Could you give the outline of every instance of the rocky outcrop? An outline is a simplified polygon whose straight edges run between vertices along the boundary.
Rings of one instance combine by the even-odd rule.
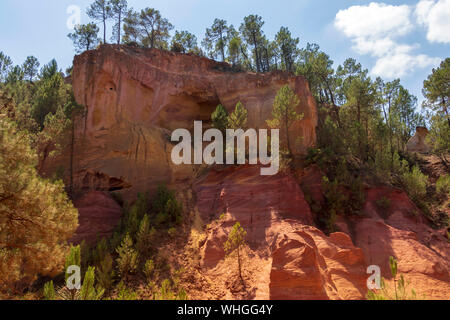
[[[271,177],[261,177],[257,168],[244,166],[228,168],[220,171],[214,170],[196,183],[197,207],[200,216],[205,223],[212,221],[202,252],[202,267],[220,281],[220,276],[229,277],[229,262],[224,262],[225,254],[223,247],[230,229],[238,220],[247,232],[247,241],[250,251],[244,262],[245,269],[252,270],[247,277],[247,285],[254,288],[254,298],[261,299],[361,299],[365,296],[364,285],[366,280],[364,256],[362,250],[354,246],[349,236],[343,233],[336,233],[328,237],[314,226],[312,213],[296,180],[288,175],[281,174]]]
[[[431,148],[426,144],[426,138],[429,133],[428,129],[424,127],[417,127],[415,135],[408,141],[406,147],[409,152],[427,153],[430,152]]]
[[[173,185],[190,183],[193,177],[193,168],[187,165],[177,167],[172,164],[170,155],[173,145],[170,141],[171,131],[180,128],[193,129],[194,120],[203,120],[206,128],[210,122],[211,114],[220,103],[231,112],[240,100],[248,110],[248,126],[257,129],[266,127],[266,120],[270,118],[274,97],[281,86],[288,84],[293,88],[300,98],[299,112],[304,114],[304,119],[292,125],[291,134],[298,142],[293,149],[296,154],[303,153],[316,142],[315,128],[317,124],[317,113],[315,103],[304,78],[280,72],[261,74],[234,71],[230,65],[196,56],[180,54],[153,49],[142,49],[123,46],[103,45],[99,49],[87,52],[75,57],[72,80],[76,101],[86,107],[86,114],[77,121],[74,154],[74,182],[76,191],[86,189],[85,175],[92,171],[97,175],[109,177],[124,187],[129,186],[124,195],[134,195],[139,191],[153,191],[160,182]],[[102,182],[89,181],[89,187],[101,184],[103,190],[109,187]]]
[[[74,206],[78,209],[79,215],[79,226],[74,237],[71,240],[72,243],[78,244],[85,240],[86,242],[91,244],[103,238],[109,238],[119,222],[122,216],[122,208],[108,195],[102,192],[96,191],[91,191],[80,198],[74,201]]]
[[[399,263],[399,271],[411,283],[409,288],[414,288],[420,299],[424,294],[427,299],[448,299],[450,286],[449,271],[449,246],[443,235],[430,227],[420,211],[402,191],[386,187],[368,188],[362,217],[341,217],[337,220],[340,231],[327,236],[314,225],[314,216],[299,185],[308,186],[308,194],[319,203],[323,197],[321,186],[322,173],[315,167],[307,168],[295,177],[281,173],[269,178],[260,176],[256,167],[229,167],[223,170],[212,170],[194,185],[197,196],[197,209],[201,218],[208,226],[206,240],[202,247],[202,265],[204,272],[218,281],[226,281],[232,273],[229,260],[225,260],[224,244],[231,228],[238,220],[247,232],[248,251],[243,263],[246,273],[247,291],[253,293],[243,298],[270,299],[364,299],[367,292],[367,266],[379,265],[383,276],[390,281],[389,256],[395,257]],[[379,203],[382,198],[385,207]],[[226,298],[237,298],[232,295]]]

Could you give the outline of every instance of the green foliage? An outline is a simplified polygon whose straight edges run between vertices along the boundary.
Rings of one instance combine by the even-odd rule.
[[[228,126],[228,113],[226,109],[221,105],[218,105],[216,109],[212,114],[211,116],[212,122],[214,128],[220,130],[224,134]]]
[[[136,271],[138,266],[138,253],[133,247],[133,241],[131,237],[127,234],[123,240],[121,244],[116,250],[118,257],[116,260],[119,272],[119,275],[123,278],[125,278]]]
[[[107,0],[95,0],[90,6],[87,11],[87,15],[92,19],[103,24],[104,37],[103,38],[103,43],[106,43],[106,21],[112,17],[111,7],[109,5],[109,1]]]
[[[284,70],[293,72],[294,70],[296,60],[299,52],[298,47],[299,42],[299,38],[292,38],[291,32],[285,27],[281,27],[280,31],[276,34],[275,41],[276,44],[281,57],[281,69]]]
[[[450,193],[450,175],[445,175],[440,177],[439,177],[437,181],[436,182],[436,190],[439,195],[448,197]]]
[[[55,300],[56,295],[53,283],[53,281],[49,281],[44,284],[43,294],[44,298],[44,300]]]
[[[292,153],[289,130],[292,124],[297,121],[302,120],[304,116],[303,114],[298,114],[296,109],[300,102],[298,97],[295,93],[288,85],[284,85],[278,92],[275,98],[273,106],[272,115],[273,119],[267,121],[268,126],[272,128],[277,128],[281,130],[282,134],[286,137],[287,145],[287,149],[290,154]]]
[[[23,285],[32,283],[39,274],[45,276],[53,276],[61,272],[68,247],[66,242],[73,234],[77,227],[78,213],[66,195],[62,182],[51,182],[40,177],[36,170],[37,158],[36,151],[31,148],[31,142],[28,134],[18,130],[16,126],[4,117],[0,116],[0,249],[0,291],[4,289],[13,289],[19,282]]]
[[[114,280],[115,273],[113,267],[113,259],[110,253],[106,253],[103,258],[100,262],[99,266],[96,269],[96,274],[98,283],[102,289],[103,288],[106,291],[110,290],[113,284]]]
[[[237,254],[239,277],[243,283],[242,270],[241,251],[242,247],[246,244],[245,238],[247,233],[241,226],[241,225],[238,221],[233,227],[231,231],[228,236],[228,238],[224,245],[225,254],[230,255],[236,252]]]
[[[66,258],[65,265],[65,279],[67,282],[67,278],[71,275],[67,273],[67,269],[71,266],[79,266],[81,269],[81,248],[78,244],[78,246],[71,246],[70,249],[69,253]]]
[[[28,79],[31,83],[35,77],[38,73],[38,69],[40,65],[40,64],[37,58],[33,56],[28,56],[22,66],[22,71],[23,69],[24,74]]]
[[[8,56],[4,53],[0,51],[0,87],[5,80],[10,71],[11,67],[13,63],[10,57]]]
[[[429,76],[424,82],[423,94],[428,99],[424,103],[423,107],[428,109],[439,114],[447,121],[447,124],[450,128],[450,116],[449,114],[450,96],[449,76],[450,72],[450,58],[447,58],[443,61],[442,61],[439,68],[435,68]]]
[[[98,291],[95,287],[95,267],[89,267],[85,275],[83,283],[80,292],[80,299],[83,300],[100,300],[102,297],[104,293],[104,289],[99,289]]]
[[[190,33],[187,31],[176,31],[174,37],[172,38],[171,51],[185,53],[191,53],[199,55],[201,55],[201,52],[197,44],[197,38],[194,34]]]
[[[152,8],[145,8],[138,13],[137,13],[130,10],[127,15],[124,27],[125,33],[124,40],[129,43],[131,42],[135,42],[144,47],[151,48],[168,49],[168,40],[170,37],[170,32],[174,27],[167,19],[162,17],[160,11]],[[175,42],[183,46],[183,49],[194,49],[196,46],[196,40],[192,34],[180,33],[177,38],[176,36]]]
[[[113,27],[113,35],[112,39],[117,41],[117,44],[121,44],[121,39],[123,20],[126,16],[128,12],[128,4],[127,0],[109,0],[110,15],[113,20],[115,23]]]
[[[402,175],[401,180],[403,186],[405,190],[408,194],[411,199],[416,202],[420,202],[424,200],[427,192],[426,187],[427,187],[428,177],[424,174],[423,174],[418,166],[414,166],[411,171],[407,171]]]
[[[95,23],[90,23],[86,25],[79,25],[75,26],[74,32],[67,35],[73,42],[77,53],[82,53],[82,52],[90,50],[94,48],[99,44],[100,40],[98,36],[99,29]]]
[[[231,33],[231,28],[228,26],[227,21],[220,19],[215,19],[211,28],[207,28],[206,31],[205,37],[202,44],[207,50],[209,56],[214,59],[221,58],[221,61],[225,61],[225,52],[227,44],[230,39]]]
[[[241,102],[238,102],[236,105],[235,110],[229,115],[228,120],[228,128],[238,130],[236,129],[241,129],[245,130],[247,127],[248,116],[248,112]]]
[[[129,301],[138,300],[138,294],[132,290],[128,288],[124,282],[123,281],[119,283],[118,288],[118,292],[116,300],[125,301]]]
[[[147,260],[144,266],[144,267],[143,271],[147,279],[151,279],[154,273],[155,269],[155,264],[153,260]]]
[[[244,21],[241,25],[239,29],[243,40],[252,48],[252,52],[254,64],[253,63],[252,69],[256,69],[257,72],[262,72],[266,71],[263,65],[262,53],[263,49],[263,44],[266,39],[262,30],[264,23],[261,16],[255,15],[249,15],[244,18]]]
[[[182,206],[177,200],[173,191],[171,191],[164,186],[159,186],[156,194],[155,198],[152,203],[152,209],[156,216],[155,223],[159,225],[163,225],[169,227],[169,228],[176,225],[180,225],[182,221]]]
[[[400,275],[400,277],[397,281],[398,267],[398,263],[396,259],[390,256],[389,262],[391,273],[394,283],[394,289],[387,286],[385,280],[381,277],[381,289],[377,290],[370,290],[365,297],[369,300],[417,300],[417,295],[414,289],[408,290],[409,282],[406,281],[403,275]]]
[[[162,281],[160,289],[155,294],[155,300],[166,300],[164,301],[173,300],[188,300],[187,294],[183,288],[177,290],[177,288],[173,284],[169,279],[164,279],[166,280]]]
[[[446,163],[450,162],[449,161],[448,156],[450,153],[450,126],[446,120],[441,114],[437,113],[431,117],[430,122],[431,126],[429,134],[426,139],[426,143],[431,147],[431,152],[437,155]]]

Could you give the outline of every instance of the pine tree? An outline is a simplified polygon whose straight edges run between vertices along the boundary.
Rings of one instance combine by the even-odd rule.
[[[43,295],[45,300],[55,300],[56,295],[54,287],[53,281],[48,281],[50,282],[45,283],[43,291]]]
[[[95,21],[101,22],[103,25],[103,43],[106,44],[106,24],[107,20],[111,18],[112,16],[111,8],[107,0],[95,0],[91,5],[88,10],[87,13],[88,16]]]
[[[215,57],[220,56],[222,61],[225,61],[225,56],[226,58],[225,52],[229,38],[229,34],[228,33],[230,29],[228,26],[226,21],[221,19],[215,19],[212,26],[206,30],[205,38],[202,43],[212,58],[217,58]]]
[[[233,227],[231,231],[228,236],[228,238],[224,245],[225,254],[230,255],[235,252],[237,253],[238,267],[239,276],[242,282],[244,282],[242,275],[242,266],[241,249],[246,243],[245,239],[247,232],[242,228],[240,223],[238,221]]]
[[[11,67],[13,64],[11,58],[6,55],[2,52],[0,50],[0,84],[5,81],[6,78],[10,71]]]
[[[118,265],[119,273],[122,278],[126,278],[130,274],[134,273],[136,271],[138,263],[138,253],[133,247],[133,243],[132,239],[128,233],[123,240],[121,244],[116,250],[118,257],[116,260]]]
[[[212,114],[211,116],[212,122],[214,128],[219,130],[223,133],[224,133],[228,126],[228,113],[226,109],[220,104]]]
[[[66,195],[62,182],[53,182],[41,178],[36,172],[37,157],[36,152],[30,148],[31,142],[28,134],[17,130],[16,126],[0,115],[0,252],[0,290],[15,288],[15,283],[31,284],[39,274],[45,276],[54,276],[63,270],[65,255],[68,250],[67,240],[74,234],[78,224],[78,213]]]
[[[75,26],[74,32],[69,34],[68,36],[73,42],[77,53],[79,53],[90,50],[94,48],[98,45],[100,41],[98,37],[99,28],[93,23],[90,23],[86,25],[79,25]]]
[[[272,114],[273,118],[272,120],[268,120],[267,123],[271,128],[277,128],[281,129],[284,134],[286,138],[287,144],[287,148],[290,155],[292,155],[292,152],[290,139],[289,130],[292,124],[296,121],[303,119],[304,114],[298,114],[296,109],[299,104],[299,99],[295,92],[288,85],[284,85],[278,92],[276,96],[274,101]]]
[[[32,82],[35,77],[38,73],[38,69],[40,65],[37,58],[33,56],[28,56],[22,66],[22,70],[24,71],[24,75],[27,77],[30,82]]]
[[[95,267],[88,267],[88,269],[86,273],[85,274],[82,286],[80,292],[80,299],[83,300],[100,300],[104,293],[104,289],[99,289],[98,291],[95,287]]]
[[[238,130],[236,129],[241,129],[245,130],[247,127],[248,116],[248,112],[241,102],[238,102],[236,105],[234,112],[233,112],[229,115],[228,122],[228,128]]]
[[[424,107],[429,109],[442,115],[447,121],[449,128],[450,126],[450,116],[449,112],[450,102],[450,58],[447,58],[443,61],[442,61],[439,68],[435,68],[432,72],[424,82],[423,94],[428,100],[424,103]]]
[[[113,39],[117,40],[117,44],[121,44],[121,39],[122,25],[123,21],[126,16],[128,12],[128,5],[127,0],[109,0],[109,5],[111,14],[111,18],[113,18],[115,22],[115,24],[113,28]]]

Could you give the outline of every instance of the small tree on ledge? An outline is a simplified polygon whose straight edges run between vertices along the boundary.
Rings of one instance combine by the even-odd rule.
[[[242,275],[241,251],[241,249],[246,243],[245,239],[247,232],[242,228],[240,223],[238,221],[233,227],[229,235],[227,240],[224,245],[224,249],[227,256],[231,255],[235,252],[237,253],[238,265],[239,276],[243,284],[244,281]]]

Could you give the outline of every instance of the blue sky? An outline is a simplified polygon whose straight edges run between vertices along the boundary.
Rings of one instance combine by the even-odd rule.
[[[380,76],[388,80],[399,77],[408,89],[422,100],[421,89],[423,80],[440,61],[450,55],[450,0],[383,1],[303,0],[279,0],[275,1],[249,0],[129,0],[129,5],[135,9],[153,7],[161,11],[162,15],[170,20],[177,30],[187,30],[195,34],[201,41],[205,30],[215,18],[221,18],[238,27],[247,14],[260,14],[265,21],[264,30],[267,36],[272,39],[281,26],[287,26],[295,36],[299,37],[303,48],[307,42],[317,43],[338,65],[348,57],[355,58],[371,71],[373,76]],[[72,5],[80,6],[82,12],[81,23],[89,22],[85,12],[92,0],[0,0],[0,49],[12,58],[15,64],[21,64],[29,54],[37,56],[42,65],[55,57],[63,70],[72,64],[74,53],[73,46],[67,35],[70,31],[66,26],[69,15],[66,10]]]

